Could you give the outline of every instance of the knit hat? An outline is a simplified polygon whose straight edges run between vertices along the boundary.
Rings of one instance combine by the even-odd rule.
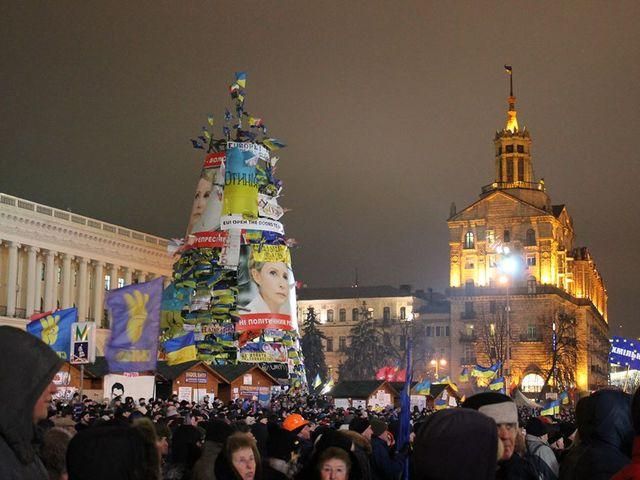
[[[538,417],[532,417],[527,421],[525,429],[527,434],[537,437],[541,437],[549,432],[547,425]]]
[[[178,414],[177,408],[174,406],[169,406],[167,409],[166,417],[168,417],[177,416]]]
[[[370,419],[370,425],[374,436],[379,436],[383,434],[388,428],[388,426],[385,422],[375,418]]]
[[[275,425],[270,425],[269,432],[269,438],[267,446],[267,453],[268,457],[289,461],[291,457],[291,453],[298,450],[300,447],[300,443],[296,435]]]
[[[495,392],[482,392],[468,398],[462,405],[462,407],[477,410],[495,420],[496,424],[518,424],[518,414],[516,405],[511,398],[503,394]]]
[[[349,430],[351,430],[361,434],[368,428],[370,424],[369,420],[365,418],[364,418],[357,417],[353,418],[349,424]]]

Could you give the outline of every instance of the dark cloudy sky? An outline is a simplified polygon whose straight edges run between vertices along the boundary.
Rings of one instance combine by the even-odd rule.
[[[165,237],[184,235],[203,152],[191,148],[189,138],[197,136],[210,111],[219,118],[228,101],[227,87],[237,70],[248,71],[246,110],[265,119],[271,133],[290,144],[280,155],[278,174],[286,183],[281,205],[294,209],[283,218],[287,233],[302,245],[293,253],[296,277],[311,286],[349,285],[357,266],[361,284],[408,284],[442,291],[448,283],[448,242],[446,221],[452,200],[461,208],[476,200],[482,186],[493,181],[493,133],[504,126],[508,80],[501,65],[513,64],[519,121],[533,133],[535,176],[544,178],[554,204],[566,203],[577,228],[577,244],[589,246],[608,285],[612,332],[640,336],[638,275],[640,271],[638,198],[640,109],[640,2],[558,2],[304,1],[206,2],[184,1],[87,2],[27,0],[0,5],[0,191]]]

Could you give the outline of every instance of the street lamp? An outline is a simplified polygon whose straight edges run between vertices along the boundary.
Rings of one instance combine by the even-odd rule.
[[[435,380],[437,381],[439,376],[438,371],[439,373],[439,366],[446,367],[447,363],[446,359],[442,358],[438,359],[432,359],[430,362],[431,366],[435,367]]]
[[[497,247],[497,252],[503,255],[503,256],[499,263],[499,270],[503,273],[499,278],[499,282],[506,286],[506,328],[507,332],[506,345],[506,354],[504,371],[506,372],[505,376],[507,381],[507,385],[510,385],[511,369],[511,360],[510,339],[511,335],[510,330],[510,285],[519,267],[518,259],[514,256],[511,256],[509,247]]]

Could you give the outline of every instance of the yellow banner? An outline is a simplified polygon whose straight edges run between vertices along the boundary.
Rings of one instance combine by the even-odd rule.
[[[291,262],[290,252],[287,246],[283,245],[252,245],[252,256],[255,261],[258,262],[284,263],[290,266]]]

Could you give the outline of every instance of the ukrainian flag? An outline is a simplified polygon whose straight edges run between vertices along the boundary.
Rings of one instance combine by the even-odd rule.
[[[414,387],[417,394],[422,395],[430,395],[430,388],[431,384],[428,380],[424,380],[418,384]]]
[[[483,367],[479,365],[474,366],[471,372],[471,376],[476,377],[485,378],[489,379],[495,377],[501,365],[501,361],[490,367]]]
[[[555,414],[559,414],[560,412],[560,402],[559,400],[555,400],[550,402],[543,408],[541,412],[541,416],[552,416]]]
[[[164,342],[163,344],[166,354],[168,365],[174,365],[187,362],[192,361],[197,359],[197,350],[195,344],[194,332],[189,332],[184,335],[173,338]]]
[[[332,378],[331,377],[327,383],[326,383],[321,391],[321,394],[326,394],[330,392],[334,385],[334,382]]]
[[[439,398],[435,400],[434,405],[435,410],[440,410],[448,408],[448,404],[447,401],[441,398]]]
[[[569,396],[567,391],[563,391],[565,392],[560,393],[558,398],[560,401],[562,405],[568,405],[570,402]]]
[[[505,381],[504,377],[500,377],[495,379],[489,384],[489,389],[492,390],[496,391],[500,390],[504,390],[505,386]]]
[[[468,382],[469,380],[469,371],[467,367],[464,367],[461,372],[459,376],[459,381],[462,382]]]
[[[319,387],[322,383],[319,373],[318,372],[314,380],[313,384],[313,388],[315,389]]]

